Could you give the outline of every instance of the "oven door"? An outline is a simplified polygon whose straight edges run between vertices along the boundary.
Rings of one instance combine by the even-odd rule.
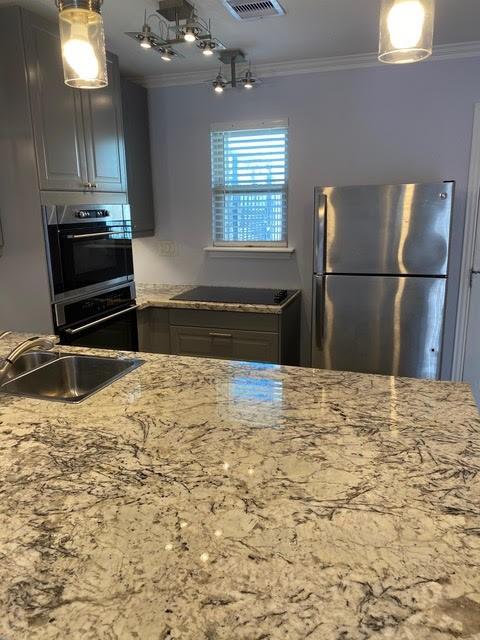
[[[99,222],[86,225],[61,225],[58,229],[58,239],[61,259],[62,279],[61,290],[54,293],[67,293],[88,287],[105,286],[105,283],[123,278],[126,280],[133,275],[131,232],[130,226],[123,223],[103,223]]]
[[[132,305],[126,308],[88,322],[59,330],[60,344],[117,350],[138,351],[138,337],[136,309],[138,305]]]

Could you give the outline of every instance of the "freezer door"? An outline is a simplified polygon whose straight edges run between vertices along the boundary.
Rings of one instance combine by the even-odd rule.
[[[324,218],[326,222],[325,272],[331,273],[438,275],[446,275],[447,271],[451,212],[454,185],[451,181],[427,184],[406,184],[402,185],[341,187],[317,189],[316,195],[319,202],[322,192],[326,199]]]
[[[438,378],[440,369],[446,279],[424,277],[358,276],[327,275],[322,277],[314,277],[314,310],[312,338],[312,366],[330,369],[424,378]]]

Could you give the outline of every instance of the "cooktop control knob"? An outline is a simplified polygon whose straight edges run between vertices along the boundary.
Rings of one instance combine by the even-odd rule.
[[[109,215],[109,214],[108,210],[102,209],[104,210],[97,210],[96,215],[98,217],[108,217]]]
[[[286,299],[288,295],[288,291],[286,290],[279,290],[274,293],[274,301],[277,305],[281,303]]]
[[[87,211],[82,210],[76,213],[77,217],[82,218],[82,219],[90,217],[90,213]]]

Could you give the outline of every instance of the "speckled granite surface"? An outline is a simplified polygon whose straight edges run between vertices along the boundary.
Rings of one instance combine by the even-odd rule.
[[[145,354],[146,364],[78,406],[0,396],[0,638],[5,639],[277,640],[363,640],[367,638],[409,640],[479,639],[480,629],[480,421],[467,385]],[[0,354],[4,354],[19,336],[0,340]]]
[[[291,303],[294,297],[290,298],[287,304],[279,305],[266,305],[235,303],[204,302],[177,300],[172,300],[173,296],[177,295],[191,289],[196,285],[185,286],[154,284],[140,284],[136,283],[137,298],[137,302],[141,308],[152,306],[167,308],[200,309],[222,311],[230,311],[252,313],[280,314],[286,306]],[[300,295],[300,289],[296,295]]]

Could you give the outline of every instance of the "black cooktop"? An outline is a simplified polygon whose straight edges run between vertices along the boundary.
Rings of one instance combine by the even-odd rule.
[[[176,300],[207,302],[251,304],[266,305],[282,305],[297,292],[289,290],[228,287],[206,286],[198,286],[183,293],[175,296],[171,299]]]

